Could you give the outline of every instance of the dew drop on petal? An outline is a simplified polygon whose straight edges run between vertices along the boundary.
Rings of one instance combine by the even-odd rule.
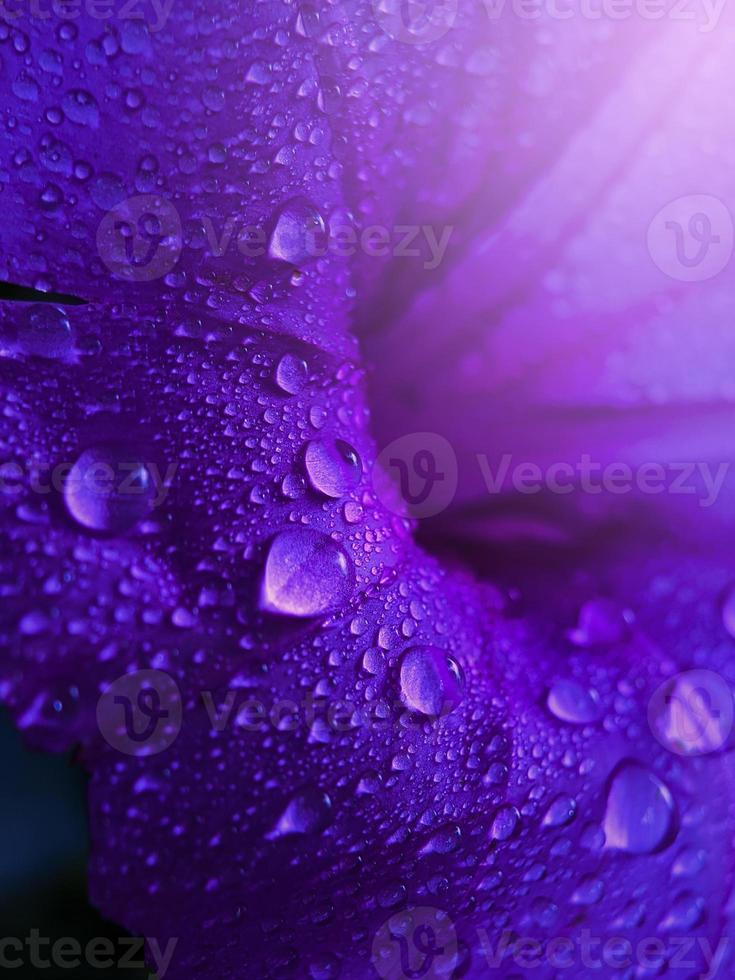
[[[731,637],[735,638],[735,584],[728,589],[721,608],[723,624],[728,633]]]
[[[706,910],[706,903],[703,897],[691,891],[687,890],[678,894],[674,899],[669,911],[659,925],[660,930],[665,933],[670,932],[685,933],[695,928],[700,924]]]
[[[348,493],[356,487],[360,481],[362,469],[360,459],[355,449],[348,443],[342,439],[330,440],[313,440],[306,446],[305,463],[308,476],[314,489],[331,498],[338,498]]]
[[[97,531],[122,533],[131,529],[148,514],[152,507],[155,493],[154,482],[144,462],[127,447],[115,444],[103,444],[86,449],[77,459],[64,482],[64,499],[68,512],[79,525]]]
[[[491,836],[493,840],[504,841],[510,838],[516,830],[520,820],[520,814],[517,808],[512,805],[507,805],[500,808],[494,817],[491,829]]]
[[[559,795],[552,801],[547,810],[541,824],[545,827],[560,827],[569,825],[573,820],[576,814],[577,804],[575,799],[566,795]]]
[[[286,353],[280,358],[276,367],[275,380],[280,389],[288,394],[297,394],[306,383],[308,375],[308,368],[306,362],[301,358],[291,353]]]
[[[571,641],[578,646],[610,645],[623,641],[628,635],[633,617],[631,611],[624,608],[612,599],[598,597],[585,602],[580,609],[577,627],[569,633]]]
[[[261,593],[261,607],[266,611],[293,617],[309,617],[322,615],[340,608],[349,600],[353,586],[353,569],[347,556],[340,546],[328,535],[310,528],[298,528],[279,532],[272,540],[266,561]]]
[[[305,834],[318,833],[325,829],[331,819],[332,804],[328,795],[316,789],[308,789],[292,797],[281,815],[272,831],[267,836],[269,840],[293,834]]]
[[[606,847],[634,854],[648,854],[658,850],[671,841],[675,823],[675,804],[671,793],[664,783],[642,764],[626,760],[614,772],[609,788],[604,823]]]
[[[460,844],[461,838],[461,831],[459,827],[455,825],[444,827],[434,833],[420,850],[420,854],[424,855],[431,854],[448,854],[454,852]]]
[[[404,702],[413,710],[432,717],[451,712],[461,703],[464,691],[464,678],[459,664],[442,650],[432,646],[416,646],[408,650],[403,657],[400,670],[400,684]]]
[[[34,304],[27,312],[25,317],[18,329],[18,342],[23,353],[50,359],[62,357],[72,350],[72,332],[69,320],[64,311],[50,304]]]
[[[555,682],[547,694],[547,706],[550,712],[559,720],[573,724],[587,724],[595,722],[599,719],[601,712],[598,693],[593,689],[589,689],[571,679],[565,679]]]
[[[321,254],[324,249],[325,225],[322,217],[317,209],[305,198],[299,197],[286,202],[279,211],[269,237],[268,246],[268,255],[272,259],[294,265],[299,265]]]

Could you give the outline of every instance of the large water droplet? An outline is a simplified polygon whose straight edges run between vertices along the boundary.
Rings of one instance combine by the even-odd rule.
[[[308,789],[293,797],[289,802],[272,830],[267,836],[269,840],[291,834],[305,834],[321,832],[330,823],[332,804],[328,795],[316,789]]]
[[[569,825],[573,820],[576,814],[577,804],[574,798],[562,794],[554,798],[547,810],[544,816],[542,823],[543,827],[559,827]]]
[[[308,376],[308,368],[305,360],[291,353],[286,353],[279,359],[276,369],[276,382],[281,390],[289,394],[296,394],[303,388]]]
[[[261,594],[261,606],[267,611],[289,616],[302,617],[319,616],[338,609],[349,600],[353,586],[353,569],[348,557],[339,545],[326,534],[309,528],[296,528],[278,533],[272,540],[266,561]]]
[[[144,462],[127,447],[116,444],[102,444],[85,450],[72,466],[64,486],[64,500],[69,513],[81,525],[92,530],[119,533],[129,530],[150,512],[155,494],[154,482]]]
[[[703,897],[690,891],[685,891],[678,894],[674,900],[667,914],[661,922],[659,928],[664,932],[674,932],[685,933],[699,925],[706,910],[707,904]]]
[[[512,805],[507,805],[500,808],[494,817],[491,829],[491,836],[493,840],[504,841],[510,838],[514,833],[520,821],[520,814],[517,808]]]
[[[307,444],[305,455],[305,463],[308,476],[313,488],[329,497],[338,498],[348,493],[356,487],[360,481],[362,466],[356,450],[344,440],[315,440]]]
[[[72,331],[68,318],[63,310],[50,304],[34,304],[28,311],[23,321],[18,328],[18,339],[21,350],[27,354],[47,358],[63,357],[72,350]]]
[[[598,597],[585,602],[581,608],[577,627],[569,633],[571,641],[579,646],[610,645],[623,641],[628,636],[633,617],[631,611],[622,607],[616,601],[606,598]]]
[[[461,703],[464,690],[464,678],[460,667],[456,661],[439,648],[431,646],[418,646],[410,649],[404,654],[400,670],[400,683],[404,701],[411,709],[432,717],[450,713]]]
[[[547,707],[556,718],[572,724],[589,724],[599,719],[601,712],[599,697],[594,689],[588,689],[572,679],[563,679],[553,684],[547,696]]]
[[[572,904],[585,906],[597,903],[602,897],[604,890],[604,885],[602,880],[592,875],[586,875],[581,880],[571,896],[571,900]]]
[[[311,202],[300,196],[285,203],[279,211],[269,237],[268,252],[270,258],[294,265],[299,265],[322,254],[325,247],[325,226],[321,215]]]
[[[423,855],[432,854],[446,854],[454,852],[457,848],[461,840],[461,831],[459,827],[455,825],[451,825],[442,828],[435,832],[421,849],[419,853]]]
[[[625,761],[614,772],[608,793],[604,824],[607,847],[635,854],[651,853],[670,843],[673,836],[675,821],[675,804],[669,788],[649,770],[637,762]]]

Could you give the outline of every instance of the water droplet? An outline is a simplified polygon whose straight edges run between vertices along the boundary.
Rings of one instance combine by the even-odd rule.
[[[675,877],[692,877],[698,874],[704,868],[706,861],[706,851],[702,848],[690,846],[681,849],[676,858],[672,867],[672,875]]]
[[[62,107],[68,119],[74,123],[95,128],[99,125],[100,114],[98,105],[94,97],[88,91],[77,89],[68,92],[62,99]]]
[[[326,534],[309,528],[299,528],[280,532],[272,540],[266,561],[261,596],[261,606],[267,611],[289,616],[302,617],[319,616],[338,609],[349,600],[353,586],[353,569],[347,556],[340,546]]]
[[[269,237],[268,252],[270,258],[294,265],[298,265],[323,253],[325,244],[325,226],[322,217],[316,208],[307,199],[300,197],[286,202],[279,211]]]
[[[671,842],[675,821],[675,804],[669,789],[649,770],[638,762],[625,761],[617,768],[613,775],[608,793],[604,824],[607,847],[635,854],[645,854],[654,852]]]
[[[119,533],[129,530],[150,512],[155,492],[154,482],[144,463],[127,447],[115,444],[102,444],[83,451],[72,467],[64,484],[64,500],[69,513],[81,525],[92,530]]]
[[[455,825],[444,827],[435,832],[421,849],[420,854],[425,855],[434,853],[439,854],[446,854],[454,852],[457,848],[461,840],[461,831],[459,827]]]
[[[660,924],[660,929],[664,932],[685,932],[694,928],[701,922],[707,905],[704,898],[690,891],[685,891],[678,894],[674,900],[667,914]]]
[[[591,875],[588,875],[583,877],[572,895],[571,900],[573,904],[585,906],[595,904],[601,899],[604,889],[603,881]]]
[[[547,810],[542,822],[544,827],[558,827],[570,825],[575,816],[577,807],[576,800],[566,795],[558,795],[551,803]]]
[[[494,817],[491,829],[491,836],[493,840],[504,841],[508,839],[512,836],[516,829],[520,820],[520,814],[517,808],[512,805],[507,805],[500,808]]]
[[[289,394],[297,394],[306,383],[308,375],[308,369],[306,361],[288,352],[282,356],[278,362],[276,369],[276,382],[283,391]]]
[[[336,980],[340,976],[341,966],[339,958],[334,954],[330,952],[321,952],[313,954],[309,966],[309,977],[313,980]]]
[[[549,930],[553,928],[556,923],[559,912],[559,906],[546,896],[538,896],[531,901],[530,911],[530,918],[532,922],[544,929]]]
[[[267,835],[267,839],[273,839],[292,834],[308,834],[321,832],[329,824],[331,817],[332,804],[328,795],[316,789],[307,789],[292,798],[281,815],[272,831]]]
[[[18,328],[18,339],[21,350],[26,354],[52,359],[66,355],[72,350],[72,331],[68,318],[63,310],[50,304],[33,304]]]
[[[631,611],[622,607],[614,600],[598,597],[585,602],[581,608],[577,627],[569,633],[571,641],[579,646],[610,645],[620,642],[627,638],[633,618]]]
[[[553,684],[547,696],[547,707],[554,716],[560,720],[573,724],[588,724],[599,720],[601,709],[597,692],[593,689],[586,688],[574,680],[564,679]]]
[[[360,459],[355,449],[344,440],[314,440],[306,446],[305,463],[308,476],[313,488],[329,497],[338,498],[348,493],[356,487],[360,481],[362,469]]]
[[[400,670],[400,683],[404,701],[411,709],[432,717],[450,713],[461,703],[464,690],[464,678],[458,663],[441,649],[431,646],[418,646],[410,649],[404,654]]]

